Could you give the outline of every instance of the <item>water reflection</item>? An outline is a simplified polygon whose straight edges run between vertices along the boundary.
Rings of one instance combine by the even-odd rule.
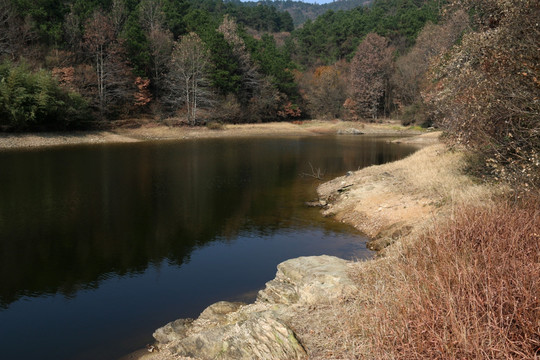
[[[85,303],[99,292],[100,299],[130,288],[127,284],[136,282],[142,291],[152,291],[154,297],[175,295],[170,289],[154,288],[156,282],[145,278],[171,272],[179,284],[196,284],[204,276],[222,278],[221,287],[234,287],[218,292],[219,280],[204,291],[213,293],[185,299],[184,308],[196,312],[202,304],[224,294],[231,297],[254,290],[272,277],[276,263],[290,257],[315,253],[339,253],[346,241],[352,242],[349,228],[322,218],[316,209],[307,209],[302,204],[313,197],[317,181],[298,175],[310,171],[309,163],[325,172],[327,179],[347,171],[404,157],[414,149],[367,138],[331,138],[231,139],[77,147],[32,151],[0,152],[0,307],[0,314],[16,321],[20,311],[51,311],[44,304],[62,294],[65,308]],[[137,304],[129,308],[122,302],[109,305],[107,310],[83,310],[100,312],[141,311]],[[166,306],[145,302],[146,306],[164,306],[161,319],[173,319]],[[338,238],[343,232],[348,240],[335,240],[336,248],[322,240]],[[74,316],[57,309],[66,322]],[[198,256],[189,277],[190,262],[193,256]],[[84,343],[69,354],[84,352]],[[32,304],[24,307],[18,299]],[[230,285],[234,277],[239,284]],[[150,316],[158,317],[155,309]],[[91,312],[88,317],[100,316]]]

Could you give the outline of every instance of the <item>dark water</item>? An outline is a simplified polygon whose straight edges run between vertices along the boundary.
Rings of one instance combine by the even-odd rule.
[[[66,147],[45,150],[0,152],[0,359],[115,359],[150,342],[152,330],[179,317],[194,317],[208,305],[219,300],[253,300],[257,291],[274,276],[278,262],[297,256],[328,254],[349,258],[369,256],[362,237],[352,228],[322,217],[317,209],[304,207],[303,203],[314,198],[318,180],[298,174],[311,173],[310,164],[325,171],[325,180],[368,165],[392,161],[410,154],[412,148],[363,137],[311,137],[305,138],[214,139],[178,142]]]

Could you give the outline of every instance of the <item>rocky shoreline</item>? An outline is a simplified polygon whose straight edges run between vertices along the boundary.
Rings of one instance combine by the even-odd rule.
[[[352,270],[369,263],[359,263],[328,256],[293,258],[280,264],[275,278],[267,283],[265,288],[258,293],[257,300],[251,304],[219,302],[210,306],[196,319],[178,319],[154,331],[155,344],[121,358],[154,360],[163,359],[299,359],[312,358],[313,349],[317,346],[317,334],[321,335],[323,318],[330,319],[332,329],[340,326],[333,323],[345,315],[343,311],[336,315],[333,310],[361,295],[361,290],[351,276]],[[433,211],[432,203],[438,200],[429,193],[423,198],[406,191],[402,193],[385,192],[381,198],[381,190],[401,189],[398,185],[403,167],[415,167],[405,159],[395,163],[363,169],[321,185],[318,190],[324,216],[333,216],[339,221],[348,222],[379,242],[372,248],[379,250],[410,231],[418,223],[418,219]],[[0,135],[0,150],[79,144],[110,143],[221,137],[286,136],[308,136],[326,134],[398,136],[409,136],[395,141],[423,146],[438,142],[438,132],[423,133],[391,124],[369,124],[322,121],[313,121],[299,124],[284,123],[228,125],[223,130],[212,130],[205,128],[173,128],[161,126],[103,132],[61,134],[36,134]],[[406,211],[399,213],[388,213],[392,201],[398,201]],[[436,156],[443,148],[437,146],[428,153]],[[411,215],[403,218],[402,213]]]
[[[290,324],[291,320],[315,305],[323,303],[328,304],[341,301],[355,295],[358,289],[348,274],[353,263],[336,257],[323,255],[323,256],[302,257],[288,260],[278,265],[278,270],[275,278],[267,283],[265,288],[259,292],[256,301],[252,304],[235,303],[222,301],[214,304],[205,309],[197,319],[180,319],[167,324],[154,332],[155,344],[150,348],[151,352],[137,358],[142,359],[236,359],[240,360],[265,359],[307,359],[307,353]]]
[[[372,266],[373,261],[360,263],[329,256],[317,256],[291,259],[279,264],[276,276],[258,293],[257,300],[252,304],[221,302],[211,305],[196,319],[178,319],[156,330],[153,335],[157,342],[151,348],[152,352],[140,354],[135,358],[148,360],[167,359],[296,359],[315,358],[310,353],[318,332],[313,326],[322,326],[320,317],[332,318],[333,327],[339,327],[339,318],[345,316],[342,311],[338,314],[332,313],[351,300],[362,297],[362,290],[351,274],[365,266]],[[420,184],[418,189],[411,188],[406,181],[415,181],[408,172],[418,168],[418,163],[437,162],[440,167],[450,166],[458,155],[450,153],[441,145],[433,145],[408,158],[389,164],[367,168],[330,181],[321,185],[318,190],[324,216],[334,216],[338,221],[348,222],[372,237],[379,250],[418,229],[445,207],[436,207],[439,196]]]

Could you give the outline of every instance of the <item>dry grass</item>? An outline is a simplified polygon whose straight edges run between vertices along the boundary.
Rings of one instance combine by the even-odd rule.
[[[295,329],[309,351],[310,359],[540,359],[540,202],[537,198],[525,204],[508,203],[501,199],[508,191],[508,187],[480,184],[463,172],[466,163],[463,153],[449,150],[440,144],[423,149],[403,160],[362,170],[349,177],[340,178],[325,184],[318,190],[329,199],[331,214],[373,234],[382,229],[405,224],[412,229],[384,252],[385,257],[355,264],[351,274],[360,289],[354,298],[301,313],[299,317],[314,317]],[[346,192],[339,194],[338,189],[352,183]]]
[[[356,263],[351,273],[361,289],[354,298],[342,299],[341,303],[321,305],[313,308],[299,309],[297,317],[292,323],[299,338],[306,347],[312,359],[540,359],[540,200],[519,205],[496,201],[487,206],[458,206],[452,218],[414,239],[409,238],[402,246],[393,248],[394,256]]]
[[[391,268],[379,269],[376,275],[367,269],[357,273],[358,280],[368,287],[372,297],[371,305],[364,300],[356,306],[371,306],[371,310],[360,312],[358,317],[350,321],[348,330],[371,340],[364,351],[377,359],[540,359],[540,202],[532,201],[527,204],[518,206],[499,202],[489,207],[464,207],[456,209],[454,218],[448,223],[433,229],[403,249],[402,253]]]

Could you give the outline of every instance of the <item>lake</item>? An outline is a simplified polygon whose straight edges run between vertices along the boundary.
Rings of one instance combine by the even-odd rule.
[[[327,254],[349,259],[370,257],[371,253],[365,247],[365,238],[351,227],[321,216],[319,209],[306,207],[304,202],[316,199],[316,188],[320,181],[308,175],[320,169],[326,181],[349,171],[402,158],[415,151],[414,147],[388,143],[381,138],[347,136],[217,139],[80,146],[0,152],[0,350],[2,359],[116,359],[149,343],[155,329],[176,318],[195,317],[206,307],[219,300],[254,301],[257,291],[275,276],[277,263],[293,257]]]

